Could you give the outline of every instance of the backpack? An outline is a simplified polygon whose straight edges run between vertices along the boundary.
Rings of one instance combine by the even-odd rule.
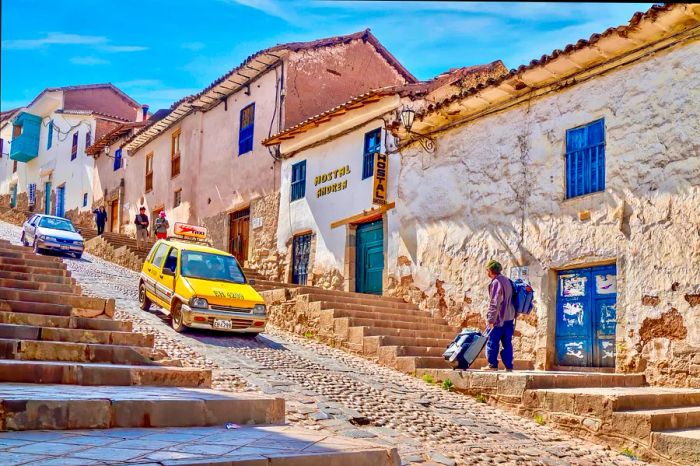
[[[532,287],[521,279],[516,279],[515,281],[511,281],[513,292],[512,302],[515,309],[516,314],[529,314],[533,308],[534,291]]]

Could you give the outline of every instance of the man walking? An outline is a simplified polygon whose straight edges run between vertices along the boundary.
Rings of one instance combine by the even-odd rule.
[[[148,235],[149,219],[145,212],[145,207],[140,207],[139,213],[135,218],[137,250],[145,249],[145,245],[147,240]]]
[[[501,263],[491,259],[486,266],[488,275],[491,280],[489,287],[490,302],[487,317],[488,327],[491,331],[486,346],[486,353],[488,364],[483,370],[498,370],[498,357],[499,347],[502,346],[501,359],[507,371],[513,371],[513,352],[512,339],[514,331],[515,315],[515,309],[512,303],[513,291],[511,281],[501,274],[502,270]]]
[[[95,215],[95,220],[97,228],[97,234],[102,235],[104,231],[107,218],[107,214],[104,206],[100,206],[99,208],[94,210],[93,212]],[[112,220],[115,221],[116,219]]]

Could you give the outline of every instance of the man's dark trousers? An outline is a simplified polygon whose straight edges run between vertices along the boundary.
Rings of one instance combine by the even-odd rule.
[[[499,346],[502,346],[501,355],[501,359],[506,369],[513,369],[513,352],[512,339],[514,331],[514,320],[505,321],[501,327],[494,327],[491,331],[486,346],[486,353],[489,365],[492,367],[498,367],[498,358]]]

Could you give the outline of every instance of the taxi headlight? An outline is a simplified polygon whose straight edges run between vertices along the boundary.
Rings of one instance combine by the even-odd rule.
[[[200,308],[208,308],[208,303],[206,299],[197,297],[193,297],[190,301],[190,305],[191,307]]]
[[[264,316],[266,315],[266,306],[263,304],[256,304],[253,309],[253,315]]]

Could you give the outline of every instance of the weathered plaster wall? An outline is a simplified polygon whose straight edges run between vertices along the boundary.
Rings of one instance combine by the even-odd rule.
[[[535,296],[536,314],[526,322],[518,321],[517,357],[535,359],[538,368],[554,362],[555,268],[604,260],[616,261],[618,273],[617,370],[644,371],[652,382],[700,387],[700,307],[696,296],[700,291],[700,105],[700,43],[696,42],[659,53],[637,63],[498,114],[484,117],[439,136],[434,156],[413,148],[405,152],[400,175],[397,213],[399,220],[390,232],[389,266],[392,291],[429,307],[437,307],[454,323],[480,323],[487,306],[487,279],[483,266],[489,258],[498,258],[507,268],[520,264],[529,265]],[[565,130],[604,117],[606,128],[606,191],[573,199],[565,200]],[[589,211],[590,220],[579,220],[579,213]]]
[[[376,50],[372,45],[362,40],[355,40],[350,43],[292,53],[287,62],[285,87],[287,91],[285,109],[285,127],[293,126],[311,116],[321,113],[370,90],[395,84],[404,84],[405,80]]]

